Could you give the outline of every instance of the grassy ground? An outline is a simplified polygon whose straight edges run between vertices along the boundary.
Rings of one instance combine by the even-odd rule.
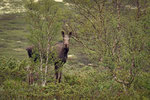
[[[0,18],[0,56],[4,56],[8,57],[12,56],[17,58],[20,59],[24,59],[22,58],[26,57],[26,53],[25,48],[26,48],[28,44],[27,35],[30,33],[28,32],[27,31],[27,24],[25,22],[25,17],[24,19],[23,14],[7,14],[5,15],[1,15]]]
[[[27,27],[27,24],[23,15],[24,14],[8,14],[4,15],[1,15],[0,18],[0,56],[2,56],[11,57],[9,56],[15,57],[19,59],[23,59],[27,57],[27,53],[25,49],[29,46],[29,42],[27,38],[27,37],[29,34]],[[84,64],[88,64],[88,60],[84,55],[79,52],[81,51],[76,48],[79,48],[80,50],[80,46],[72,39],[71,39],[69,55],[74,55],[76,59],[77,57],[79,58],[75,60],[75,59],[69,59],[71,64],[76,64],[78,63],[82,65],[84,62]]]

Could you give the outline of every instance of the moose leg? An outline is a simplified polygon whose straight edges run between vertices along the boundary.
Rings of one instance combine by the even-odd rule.
[[[55,84],[57,82],[58,78],[58,71],[55,72],[56,79]]]
[[[34,83],[34,74],[30,72],[28,76],[28,80],[30,86],[31,85]]]
[[[60,73],[59,78],[59,84],[61,82],[62,72],[60,70],[59,75]]]
[[[31,73],[31,85],[34,84],[34,75],[35,74]]]
[[[30,86],[31,82],[31,78],[29,73],[28,75],[28,83]]]
[[[57,82],[59,73],[58,72],[58,66],[55,65],[55,74],[56,80],[55,84]]]
[[[32,75],[30,71],[29,76],[29,85],[33,84],[32,83]]]

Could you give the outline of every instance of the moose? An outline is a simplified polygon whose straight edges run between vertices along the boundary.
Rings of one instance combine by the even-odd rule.
[[[56,82],[60,82],[59,83],[61,82],[62,74],[62,68],[65,63],[66,63],[69,50],[69,41],[72,34],[72,32],[69,32],[69,34],[67,33],[66,35],[64,31],[60,32],[62,33],[63,41],[61,41],[55,44],[53,48],[54,48],[53,51],[55,52],[55,56],[51,55],[52,56],[54,56],[50,58],[52,58],[54,62],[53,61],[55,68],[55,74]],[[38,58],[39,54],[37,57],[37,53],[36,56],[32,56],[34,55],[34,46],[29,46],[31,47],[26,48],[29,58],[33,58],[35,63],[36,61],[39,57]],[[52,53],[54,52],[49,52]],[[45,59],[44,57],[43,59]]]

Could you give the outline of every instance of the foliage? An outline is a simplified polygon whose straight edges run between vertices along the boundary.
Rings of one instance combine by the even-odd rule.
[[[145,72],[140,71],[142,72],[137,76],[136,75],[135,79],[134,83],[128,91],[128,95],[126,93],[122,87],[120,83],[119,85],[115,80],[113,80],[110,73],[103,67],[100,68],[102,69],[96,68],[94,68],[90,66],[85,66],[76,70],[71,69],[73,68],[68,69],[70,73],[64,73],[64,77],[62,83],[56,84],[52,81],[47,83],[48,84],[44,87],[40,87],[42,86],[36,84],[30,85],[29,86],[26,80],[26,68],[29,63],[28,60],[24,60],[20,61],[13,58],[7,58],[3,57],[2,59],[1,57],[0,67],[1,71],[0,76],[4,77],[0,80],[1,84],[0,85],[0,98],[3,99],[10,98],[18,99],[22,98],[27,99],[42,99],[40,98],[47,99],[63,99],[61,100],[70,99],[95,99],[93,100],[106,99],[128,99],[128,98],[132,99],[136,98],[140,100],[141,99],[148,99],[149,97],[150,90],[149,83],[149,74]],[[73,64],[71,67],[75,67]]]
[[[25,81],[26,77],[26,69],[27,61],[25,60],[19,61],[14,58],[10,58],[2,57],[0,59],[0,76],[1,76],[0,78],[1,84],[6,80],[12,79],[16,80],[20,81],[18,80],[22,81]]]
[[[110,75],[114,81],[120,84],[123,89],[123,91],[127,93],[127,94],[131,94],[129,93],[128,93],[134,84],[135,78],[137,77],[141,70],[146,69],[150,65],[149,60],[149,34],[145,31],[150,29],[146,28],[149,21],[145,22],[145,18],[147,15],[147,20],[149,15],[147,12],[149,12],[149,2],[147,2],[147,0],[140,1],[142,0],[136,0],[132,2],[124,2],[121,0],[113,0],[109,1],[105,0],[82,0],[84,1],[78,0],[72,0],[66,1],[68,0],[65,1],[74,4],[69,6],[71,6],[73,11],[75,11],[78,16],[75,16],[74,24],[75,23],[79,25],[77,26],[73,25],[69,26],[74,29],[79,29],[75,31],[74,32],[78,35],[75,35],[76,40],[84,46],[84,52],[89,55],[89,59],[90,57],[97,66],[103,66],[109,69],[109,73],[111,73]],[[132,8],[127,9],[127,5],[131,7]],[[134,2],[135,9],[133,9],[133,4]]]
[[[40,75],[42,83],[42,85],[46,86],[45,85],[47,80],[47,75],[49,63],[49,58],[51,58],[50,53],[51,51],[52,53],[52,48],[53,42],[57,34],[61,27],[60,28],[61,23],[57,20],[59,20],[59,6],[55,1],[51,0],[44,0],[37,2],[32,1],[34,0],[29,1],[27,0],[25,5],[27,10],[26,16],[27,14],[27,20],[30,25],[30,29],[31,35],[30,33],[29,38],[33,46],[34,46],[33,51],[33,52],[37,52],[36,53],[34,58],[38,57],[39,59],[39,68],[38,72],[42,73]]]
[[[70,3],[72,3],[68,8],[61,5],[64,9],[65,14],[61,9],[58,14],[60,18],[54,18],[55,24],[52,29],[53,29],[52,35],[56,35],[57,38],[59,34],[54,34],[60,31],[62,23],[56,21],[63,21],[68,24],[67,29],[73,31],[74,39],[78,42],[74,42],[73,46],[78,45],[82,52],[86,53],[89,57],[90,61],[94,65],[82,64],[81,66],[79,61],[83,58],[79,58],[73,63],[71,63],[71,59],[64,67],[63,71],[63,81],[59,84],[54,83],[53,71],[47,72],[47,84],[43,87],[38,84],[29,85],[26,80],[28,75],[27,66],[31,65],[33,70],[38,72],[39,63],[33,63],[29,59],[21,60],[17,60],[13,58],[8,58],[4,57],[0,58],[0,99],[30,99],[57,99],[64,100],[69,99],[78,100],[82,99],[93,100],[99,100],[103,99],[114,100],[125,100],[129,99],[134,100],[134,99],[141,100],[147,100],[150,98],[149,93],[150,95],[150,80],[149,67],[150,63],[149,59],[150,52],[149,25],[150,11],[149,7],[145,6],[144,0],[133,0],[132,2],[128,2],[121,0],[80,0],[69,0]],[[47,29],[51,29],[47,27],[48,24],[46,20],[47,16],[48,16],[54,13],[52,9],[56,10],[56,6],[53,1],[51,7],[49,5],[51,1],[44,1],[37,3],[30,2],[27,6],[29,10],[28,14],[30,23],[32,25],[31,30],[31,35],[33,36],[31,40],[32,43],[38,45],[37,42],[41,41],[43,46],[47,47],[47,41],[42,41],[43,38],[46,40],[48,35],[45,33]],[[140,1],[140,10],[134,9],[126,8],[126,5],[129,4],[133,6],[137,6],[136,1]],[[121,1],[121,7],[119,10],[119,3],[115,1]],[[79,50],[75,48],[72,48],[77,52]],[[36,38],[39,36],[41,38]],[[52,70],[52,68],[48,68]],[[44,66],[45,69],[45,63]]]

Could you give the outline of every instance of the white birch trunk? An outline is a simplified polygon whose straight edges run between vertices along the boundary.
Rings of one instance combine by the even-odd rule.
[[[48,67],[49,53],[50,47],[49,41],[50,43],[49,31],[48,33],[48,41],[46,42],[48,42],[47,46],[46,55],[46,61],[45,70],[44,77],[43,81],[42,86],[45,86],[47,81],[47,77]]]

